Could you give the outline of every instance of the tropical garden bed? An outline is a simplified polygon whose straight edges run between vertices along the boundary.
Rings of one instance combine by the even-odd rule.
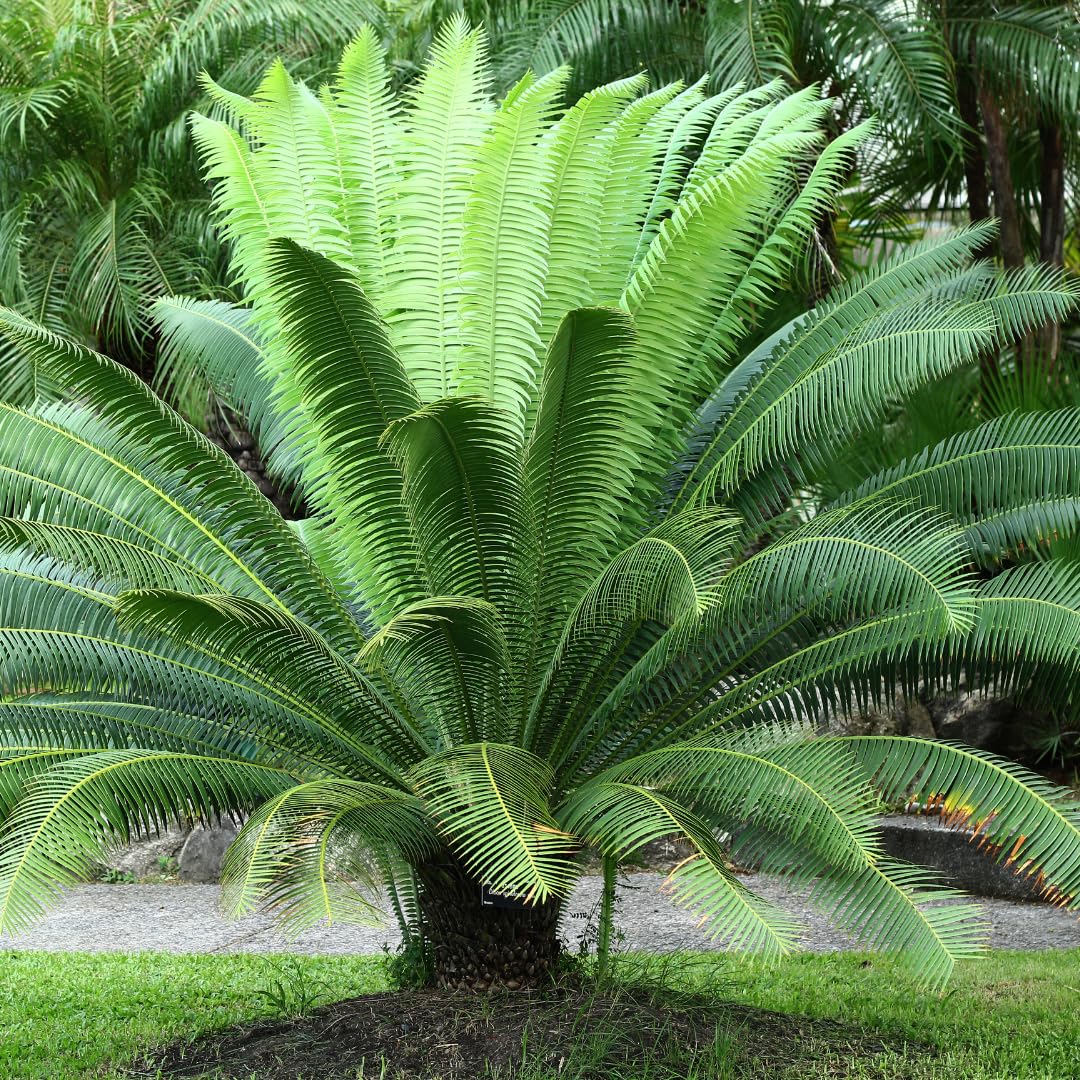
[[[893,960],[856,954],[799,956],[768,967],[729,958],[675,958],[662,968],[635,955],[621,960],[614,989],[567,996],[565,1010],[533,1026],[534,1040],[520,1041],[523,994],[491,997],[387,993],[383,963],[373,958],[44,954],[0,954],[0,1075],[26,1080],[117,1080],[158,1075],[157,1063],[170,1062],[173,1077],[206,1075],[193,1067],[221,1056],[252,1068],[231,1075],[313,1080],[329,1077],[399,1080],[378,1058],[408,1066],[411,1043],[431,1047],[436,1028],[448,1035],[435,1045],[429,1070],[404,1075],[443,1080],[436,1068],[450,1064],[453,1043],[487,1053],[501,1049],[526,1071],[496,1073],[504,1080],[593,1080],[668,1080],[674,1076],[718,1080],[858,1078],[862,1080],[996,1080],[1008,1077],[1053,1080],[1068,1076],[1080,1051],[1080,1018],[1075,977],[1080,951],[1024,954],[1000,953],[961,965],[947,994],[925,994]],[[337,1042],[339,1073],[302,1071],[321,1035]],[[656,1041],[652,1073],[619,1066],[619,1054],[651,1037]],[[577,1032],[562,1067],[550,1063],[553,1026],[565,1036]],[[687,1031],[703,1033],[718,1022],[722,1037],[694,1052]],[[350,1019],[349,998],[365,1002],[366,1020]],[[582,1026],[582,1005],[601,1017],[586,1030]],[[272,1047],[279,1060],[265,1066]],[[620,1016],[635,1023],[628,1033]],[[612,998],[621,1004],[601,1012]]]

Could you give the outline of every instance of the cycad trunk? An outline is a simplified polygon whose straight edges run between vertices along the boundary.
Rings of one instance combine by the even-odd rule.
[[[560,950],[557,930],[561,904],[554,901],[531,906],[515,904],[486,894],[479,882],[469,876],[457,860],[448,855],[417,868],[424,933],[431,951],[433,981],[442,988],[483,991],[496,987],[515,989],[543,985],[553,972]]]

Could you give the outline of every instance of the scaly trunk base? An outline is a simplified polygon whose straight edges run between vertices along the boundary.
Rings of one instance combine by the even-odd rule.
[[[495,903],[483,903],[481,885],[469,876],[457,861],[449,857],[417,867],[421,918],[432,965],[432,982],[441,988],[482,992],[492,988],[518,989],[539,987],[550,981],[561,951],[557,934],[560,906],[556,900],[533,906],[499,906]]]

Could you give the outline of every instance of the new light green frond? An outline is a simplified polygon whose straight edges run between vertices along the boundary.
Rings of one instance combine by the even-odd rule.
[[[611,166],[607,152],[615,134],[614,119],[647,83],[645,76],[639,76],[592,90],[571,107],[552,127],[547,135],[552,173],[550,221],[545,281],[541,299],[540,332],[542,346],[546,348],[567,311],[595,302],[593,290],[583,269],[595,258],[600,245],[600,212]]]
[[[673,84],[652,91],[631,101],[611,123],[605,139],[604,157],[607,167],[597,214],[598,242],[590,259],[582,266],[591,294],[588,303],[603,305],[617,304],[626,284],[632,259],[640,236],[641,223],[653,196],[670,136],[681,114],[678,110],[665,110],[680,94],[683,84]]]
[[[260,144],[251,158],[259,194],[267,210],[270,236],[291,238],[299,244],[347,263],[353,253],[347,229],[338,216],[341,206],[341,175],[335,147],[329,140],[329,120],[325,105],[307,86],[293,78],[280,61],[271,66],[255,94],[256,118],[250,125]]]
[[[388,287],[388,251],[393,233],[393,208],[400,167],[392,148],[399,111],[396,99],[390,91],[390,77],[384,52],[372,27],[365,25],[343,55],[332,86],[333,106],[329,109],[331,125],[327,133],[334,137],[340,150],[342,187],[337,218],[346,224],[351,246],[350,264],[355,268],[364,290],[377,303]]]
[[[277,234],[271,219],[271,210],[263,195],[256,175],[252,149],[245,138],[228,123],[195,113],[190,120],[193,141],[201,157],[204,177],[211,185],[222,238],[233,246],[230,267],[233,280],[243,284],[256,280],[264,244]]]
[[[707,179],[722,172],[744,153],[747,147],[754,139],[769,109],[784,98],[784,84],[778,80],[769,81],[759,87],[752,84],[756,81],[751,79],[749,89],[744,88],[742,80],[734,84],[742,91],[725,104],[718,113],[696,159],[693,163],[683,186],[683,195],[689,195]]]
[[[636,266],[650,245],[663,220],[675,207],[680,190],[692,165],[691,154],[700,147],[717,113],[737,95],[738,87],[723,94],[706,97],[703,89],[708,79],[704,76],[697,82],[687,87],[664,108],[678,113],[678,118],[672,129],[657,175],[655,188],[644,216],[641,232],[636,247],[633,262]]]
[[[450,21],[440,34],[423,75],[412,92],[400,122],[394,153],[406,163],[394,205],[397,227],[389,261],[386,310],[397,312],[391,320],[392,339],[424,402],[446,396],[453,388],[453,374],[461,361],[464,342],[460,308],[463,291],[461,249],[465,231],[464,218],[476,169],[476,156],[493,120],[484,70],[485,42],[480,31],[470,31],[463,18]]]
[[[550,223],[550,207],[545,196],[553,180],[547,147],[540,139],[551,118],[555,100],[565,85],[565,71],[558,71],[535,83],[529,76],[512,91],[497,111],[475,159],[476,174],[464,215],[460,273],[469,286],[462,297],[460,309],[463,351],[452,378],[456,392],[483,396],[495,402],[524,428],[539,369],[539,327],[547,254],[545,241]],[[522,235],[533,238],[528,248],[519,242]]]

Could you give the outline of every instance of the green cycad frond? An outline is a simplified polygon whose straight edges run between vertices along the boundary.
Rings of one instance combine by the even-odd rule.
[[[231,665],[264,686],[304,702],[317,715],[321,730],[361,759],[384,779],[400,782],[401,774],[394,761],[409,760],[424,737],[411,729],[409,718],[400,716],[372,683],[337,653],[316,632],[277,609],[236,597],[142,590],[123,593],[115,603],[117,624],[126,631],[161,636],[186,644],[195,644],[208,653],[227,659]]]
[[[18,343],[32,363],[47,367],[55,384],[93,409],[110,427],[75,409],[56,410],[53,418],[0,405],[9,420],[4,429],[6,471],[0,496],[3,505],[22,515],[29,504],[46,513],[68,503],[67,523],[100,522],[111,535],[163,534],[161,546],[190,563],[219,567],[222,585],[266,598],[283,607],[309,611],[320,621],[336,608],[327,626],[347,635],[354,632],[351,618],[281,518],[222,452],[187,426],[136,377],[111,360],[50,333],[12,313],[0,314],[0,333]],[[143,466],[150,447],[155,451],[153,468]]]
[[[485,882],[495,892],[539,902],[566,895],[579,870],[569,858],[574,846],[573,838],[559,827],[548,804],[552,774],[544,761],[514,746],[486,742],[457,748],[422,762],[414,771],[414,783],[440,830],[480,881]]]
[[[33,693],[7,700],[0,707],[0,727],[4,732],[5,745],[20,745],[25,751],[33,747],[125,747],[135,745],[149,750],[194,752],[250,760],[257,750],[263,763],[303,774],[312,765],[294,750],[286,751],[266,732],[261,739],[252,732],[212,715],[210,710],[183,712],[163,706],[117,700],[112,694],[82,691],[69,693]],[[20,770],[9,768],[10,776]]]
[[[294,935],[322,921],[367,924],[382,922],[383,912],[370,897],[381,877],[377,853],[391,851],[418,861],[438,845],[419,800],[400,791],[355,781],[328,779],[293,786],[262,805],[247,821],[227,854],[222,873],[223,904],[233,914],[244,914],[264,906],[275,910],[279,923]]]
[[[128,840],[136,830],[148,831],[193,814],[208,820],[245,804],[251,808],[296,782],[288,773],[251,762],[184,753],[102,749],[90,750],[74,760],[57,763],[33,779],[8,821],[0,849],[0,928],[10,933],[29,925],[61,887],[85,878],[96,857],[103,857],[108,840]]]
[[[469,595],[488,601],[505,617],[519,601],[518,586],[522,556],[518,545],[523,529],[523,500],[519,438],[512,416],[484,399],[463,397],[442,399],[388,425],[381,440],[396,460],[404,477],[403,502],[411,521],[420,561],[433,595]]]
[[[502,736],[506,732],[511,664],[505,630],[492,604],[466,597],[433,597],[406,608],[366,643],[358,658],[361,667],[386,681],[391,692],[400,697],[409,713],[424,717],[432,733],[430,751]]]
[[[385,57],[371,26],[363,27],[343,54],[332,89],[335,108],[331,110],[332,128],[341,147],[342,210],[352,245],[352,260],[365,290],[377,301],[388,289],[388,249],[391,232],[391,207],[399,175],[392,147],[398,114],[396,98],[389,91],[390,78]]]
[[[470,31],[463,17],[447,23],[435,44],[427,68],[411,94],[396,139],[397,152],[409,162],[397,192],[394,211],[398,218],[395,242],[389,256],[387,307],[401,312],[391,323],[393,340],[424,401],[446,396],[453,388],[452,378],[462,359],[464,340],[458,305],[465,209],[469,204],[475,157],[489,126],[490,112],[483,66],[485,56],[483,39],[479,31]]]
[[[358,596],[381,619],[422,595],[422,580],[402,503],[402,477],[380,443],[389,426],[418,410],[420,399],[389,339],[383,323],[356,281],[330,259],[285,240],[271,242],[267,269],[269,286],[282,324],[281,347],[290,368],[305,423],[311,428],[312,460],[304,462],[305,491],[342,538],[337,547],[345,562],[344,573],[355,585]],[[364,402],[364,411],[356,413],[355,402]]]
[[[859,427],[877,423],[886,407],[974,358],[988,342],[1038,325],[1072,303],[1072,287],[1044,271],[988,281],[982,276],[958,280],[942,295],[934,295],[934,278],[940,282],[986,230],[970,229],[946,241],[920,246],[844,287],[772,345],[770,353],[758,352],[755,367],[736,369],[737,393],[721,396],[725,408],[713,407],[708,435],[699,432],[696,459],[685,466],[677,501],[735,491],[748,480],[783,458],[828,459]],[[846,406],[837,413],[833,406],[838,399]]]
[[[669,747],[616,766],[605,774],[624,782],[637,782],[696,808],[712,826],[732,834],[731,856],[789,876],[810,889],[809,898],[854,932],[864,946],[896,949],[914,969],[934,983],[944,982],[955,961],[979,951],[985,932],[971,906],[940,905],[958,895],[935,886],[930,878],[884,857],[876,827],[877,806],[853,753],[842,753],[829,741],[773,740],[750,729],[729,734],[720,744],[705,746],[691,743]]]
[[[565,83],[565,72],[558,71],[537,82],[527,76],[508,96],[495,115],[475,159],[476,174],[464,215],[460,274],[470,283],[460,305],[463,352],[451,379],[458,393],[481,395],[504,407],[511,416],[524,418],[537,381],[539,369],[539,323],[547,255],[542,239],[532,250],[524,250],[516,239],[523,234],[542,238],[547,230],[551,208],[546,197],[552,179],[549,155],[539,140],[555,109],[554,103]]]
[[[600,778],[580,787],[559,811],[571,829],[609,855],[621,860],[649,842],[677,832],[691,841],[695,854],[675,868],[664,885],[678,903],[698,909],[710,927],[711,936],[732,947],[746,949],[774,958],[785,954],[793,947],[798,927],[793,918],[751,893],[727,867],[725,856],[707,823],[655,788]]]
[[[174,731],[169,714],[182,719],[190,714],[202,718],[204,737],[220,742],[240,735],[257,758],[277,765],[283,755],[290,768],[297,766],[341,773],[357,767],[357,747],[320,727],[321,714],[315,703],[304,700],[274,677],[264,678],[256,667],[237,664],[231,655],[216,652],[198,641],[179,646],[161,638],[121,633],[116,625],[113,595],[91,587],[99,582],[85,573],[65,568],[49,558],[16,551],[0,556],[0,634],[4,647],[0,662],[0,685],[6,698],[16,702],[44,690],[81,692],[94,700],[152,702],[166,731]],[[130,730],[123,740],[139,746],[139,732]],[[25,715],[19,731],[30,731]]]
[[[871,504],[879,499],[911,501],[928,508],[941,509],[967,527],[966,536],[973,555],[993,557],[1020,545],[1036,548],[1052,535],[1065,535],[1075,527],[1075,514],[1070,511],[1070,499],[1080,488],[1080,411],[1064,410],[999,417],[923,451],[918,457],[876,474],[843,496],[839,502]]]
[[[213,591],[219,588],[213,579],[193,566],[134,542],[96,531],[53,523],[8,517],[0,519],[0,549],[23,548],[36,553],[53,555],[63,564],[90,571],[109,591],[125,587],[158,587]]]
[[[524,455],[524,494],[535,529],[535,557],[530,572],[536,590],[529,653],[524,659],[523,690],[528,695],[535,690],[535,676],[540,657],[545,656],[573,604],[617,549],[621,517],[626,514],[637,459],[630,445],[633,422],[631,415],[629,355],[636,345],[632,322],[624,313],[609,309],[583,309],[569,313],[560,325],[546,356],[535,421]]]
[[[594,293],[587,274],[580,272],[595,256],[600,243],[599,213],[610,169],[607,153],[613,133],[613,121],[632,97],[646,85],[645,77],[640,76],[593,90],[570,108],[554,125],[549,136],[552,171],[550,224],[545,278],[540,311],[540,334],[542,343],[547,347],[565,313],[594,302]]]
[[[591,767],[672,738],[686,738],[733,723],[764,720],[801,711],[811,715],[847,708],[857,692],[860,699],[879,682],[881,667],[899,663],[917,642],[924,649],[943,648],[955,635],[971,629],[979,610],[977,594],[963,571],[964,553],[958,529],[898,510],[895,505],[867,516],[823,512],[717,578],[702,618],[660,638],[632,664],[595,708],[586,730],[593,732]],[[759,653],[760,644],[751,636],[748,646],[731,633],[732,628],[761,621],[760,611],[784,612],[781,625],[802,635],[790,641],[780,632],[781,654]],[[590,753],[579,749],[570,762],[555,758],[573,776],[590,761]]]
[[[962,826],[974,823],[979,838],[990,845],[997,860],[1015,868],[1018,873],[1041,874],[1049,893],[1060,902],[1074,908],[1080,905],[1080,815],[1062,790],[1020,766],[974,749],[949,744],[895,736],[851,736],[838,740],[844,745],[853,747],[865,774],[889,801],[911,796],[940,803],[947,823]]]
[[[1041,563],[1015,567],[982,584],[978,594],[978,619],[971,639],[969,664],[985,683],[994,680],[1022,686],[1038,672],[1038,691],[1048,700],[1069,698],[1075,685],[1075,666],[1080,658],[1080,573],[1074,560],[1050,559]]]
[[[615,557],[591,583],[564,624],[560,638],[552,650],[521,737],[525,746],[558,763],[566,745],[588,739],[591,731],[585,719],[623,674],[623,665],[636,659],[632,645],[643,632],[649,645],[669,628],[695,624],[714,599],[713,579],[719,566],[733,554],[739,535],[738,521],[724,510],[713,508],[666,519],[660,526]]]

